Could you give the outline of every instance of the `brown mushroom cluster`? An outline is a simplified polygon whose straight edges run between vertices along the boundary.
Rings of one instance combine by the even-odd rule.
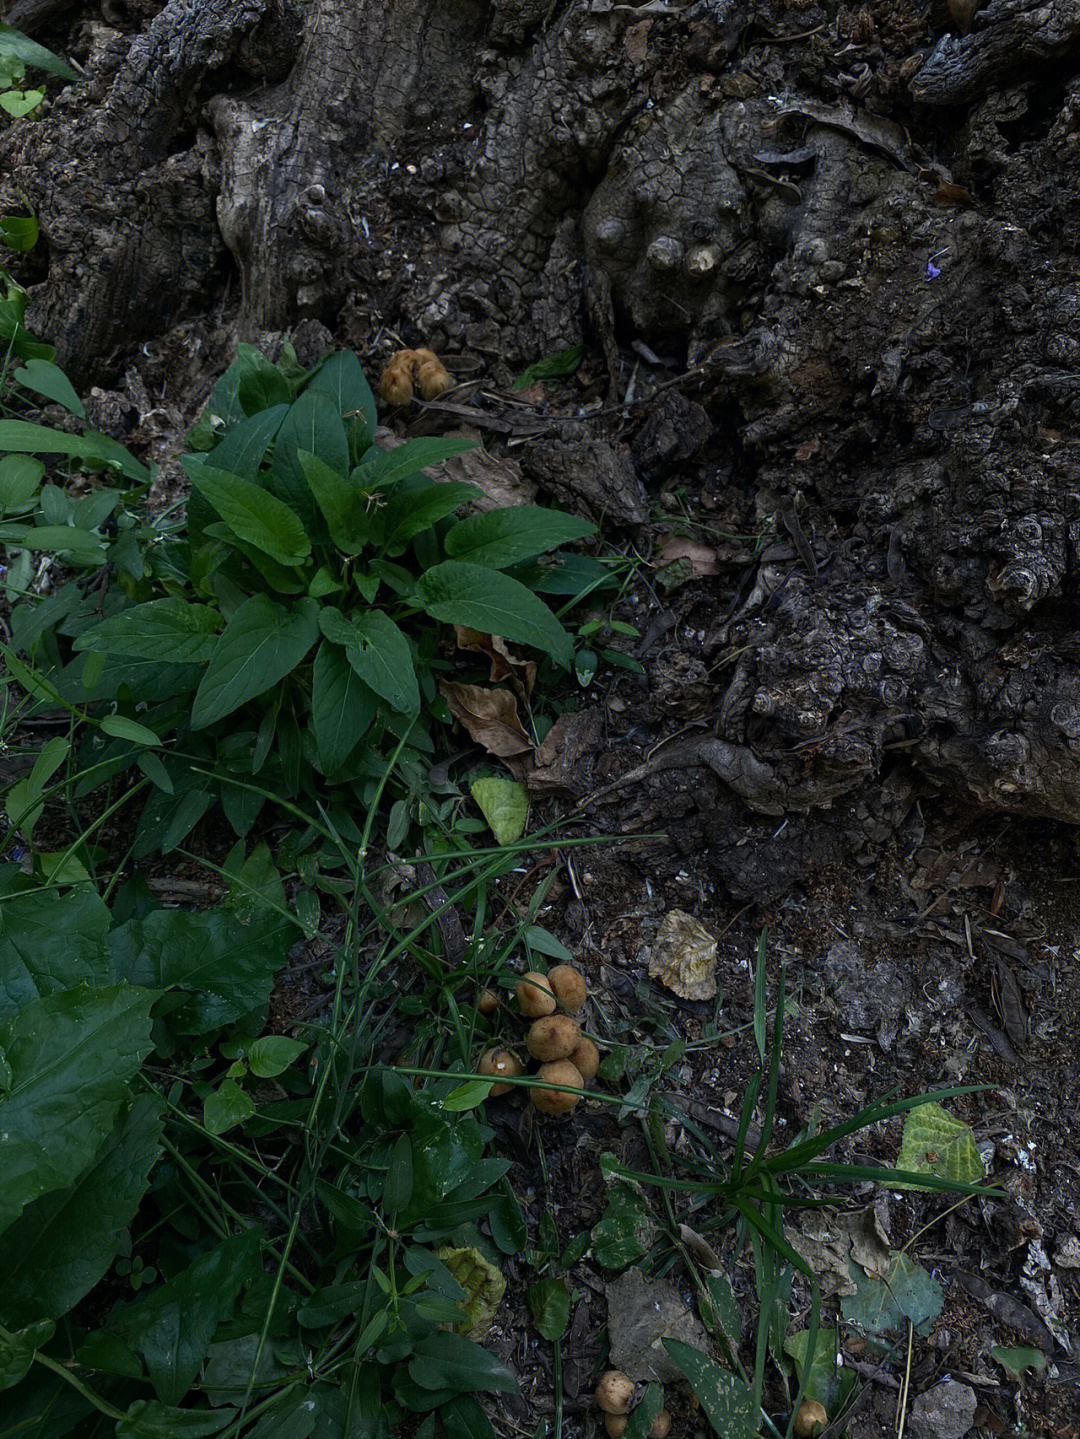
[[[572,965],[560,964],[547,974],[532,970],[522,976],[514,992],[520,1013],[532,1022],[525,1043],[531,1057],[538,1062],[537,1077],[560,1088],[530,1087],[531,1102],[542,1114],[564,1115],[578,1103],[586,1082],[595,1077],[601,1056],[593,1041],[582,1034],[576,1015],[583,1009],[587,998],[586,978]],[[520,1060],[512,1050],[497,1047],[485,1051],[478,1064],[479,1074],[515,1078],[525,1072]],[[487,989],[477,1002],[481,1013],[491,1014],[497,1006],[497,997]],[[490,1089],[491,1098],[506,1093],[514,1086],[498,1081]]]
[[[638,1397],[637,1385],[622,1371],[612,1370],[601,1376],[595,1395],[596,1401],[604,1416],[605,1428],[610,1439],[621,1439]],[[648,1439],[667,1439],[672,1425],[671,1416],[667,1409],[661,1409],[648,1433]]]

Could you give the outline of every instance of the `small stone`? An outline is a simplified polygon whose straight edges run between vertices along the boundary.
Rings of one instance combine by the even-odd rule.
[[[907,1432],[911,1439],[962,1439],[973,1426],[977,1400],[974,1391],[967,1385],[953,1381],[944,1381],[918,1396],[911,1407]]]

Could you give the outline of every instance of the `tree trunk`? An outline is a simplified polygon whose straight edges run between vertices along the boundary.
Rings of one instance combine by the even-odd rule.
[[[42,5],[48,41],[81,57],[89,79],[62,92],[44,120],[11,124],[0,136],[5,209],[21,187],[39,211],[50,265],[30,317],[77,379],[96,379],[183,320],[231,307],[238,337],[257,340],[310,316],[369,354],[391,336],[471,358],[500,380],[537,357],[587,339],[603,348],[613,389],[606,407],[524,447],[524,465],[541,486],[584,466],[604,511],[606,475],[622,470],[622,522],[644,519],[641,485],[687,484],[722,531],[764,538],[723,543],[717,579],[679,594],[649,701],[658,734],[689,714],[707,725],[706,743],[677,759],[712,773],[723,831],[826,811],[834,828],[878,843],[918,794],[945,792],[979,809],[1080,822],[1080,438],[1080,190],[1066,182],[1080,162],[1080,12],[1074,3],[1009,0],[926,12],[913,0],[853,11],[724,0],[617,4],[610,0],[318,0],[294,10],[280,0],[175,0],[163,7],[116,4],[112,28]],[[639,403],[619,408],[634,364]]]

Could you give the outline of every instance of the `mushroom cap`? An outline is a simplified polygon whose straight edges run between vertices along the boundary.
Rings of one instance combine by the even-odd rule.
[[[595,1394],[596,1401],[600,1409],[606,1414],[619,1416],[628,1414],[633,1403],[636,1387],[633,1381],[623,1371],[612,1370],[604,1373],[599,1381]]]
[[[629,1422],[629,1415],[604,1413],[604,1426],[610,1439],[621,1439],[624,1432]]]
[[[536,1108],[545,1114],[558,1115],[566,1113],[578,1103],[581,1096],[561,1089],[547,1089],[533,1086],[530,1090],[532,1101]],[[572,1087],[580,1091],[584,1084],[581,1075],[570,1061],[564,1059],[542,1064],[537,1077],[551,1084]]]
[[[516,986],[515,993],[522,1014],[533,1019],[554,1013],[557,1007],[557,1002],[546,975],[538,971],[528,971]]]
[[[580,1028],[575,1020],[565,1014],[552,1014],[536,1020],[531,1027],[526,1042],[530,1054],[536,1059],[544,1063],[566,1059],[570,1059],[581,1038]]]
[[[486,988],[480,994],[477,1001],[477,1009],[483,1016],[490,1016],[497,1010],[499,1003],[499,995],[493,990]]]
[[[598,1070],[600,1061],[600,1054],[594,1042],[586,1036],[580,1036],[577,1044],[568,1057],[585,1081],[593,1080]]]
[[[579,970],[569,964],[563,964],[553,967],[547,977],[549,986],[561,1006],[573,1013],[580,1011],[585,1005],[587,998],[587,988],[585,979]]]
[[[670,1412],[665,1409],[661,1409],[655,1420],[649,1432],[648,1439],[666,1439],[671,1430],[672,1420]]]
[[[491,1048],[482,1055],[477,1066],[477,1072],[486,1076],[499,1076],[518,1077],[525,1071],[518,1057],[512,1051],[502,1048]],[[498,1097],[509,1092],[514,1086],[496,1081],[491,1087],[488,1097]]]
[[[828,1415],[826,1409],[819,1402],[811,1400],[803,1400],[797,1412],[793,1428],[795,1434],[801,1439],[809,1439],[828,1423]]]

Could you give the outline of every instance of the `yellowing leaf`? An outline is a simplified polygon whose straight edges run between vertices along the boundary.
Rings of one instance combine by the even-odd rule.
[[[717,992],[716,969],[717,943],[698,920],[682,911],[676,909],[669,912],[662,921],[653,946],[649,964],[649,977],[656,978],[680,997],[693,1000],[713,998]]]
[[[529,805],[528,794],[524,786],[513,780],[491,777],[477,780],[471,786],[471,792],[500,845],[512,843],[522,836],[528,816]]]
[[[973,1184],[986,1175],[985,1167],[979,1154],[973,1132],[967,1124],[951,1115],[938,1103],[927,1103],[911,1110],[906,1116],[900,1153],[895,1168],[912,1172],[928,1172],[945,1179]]]

